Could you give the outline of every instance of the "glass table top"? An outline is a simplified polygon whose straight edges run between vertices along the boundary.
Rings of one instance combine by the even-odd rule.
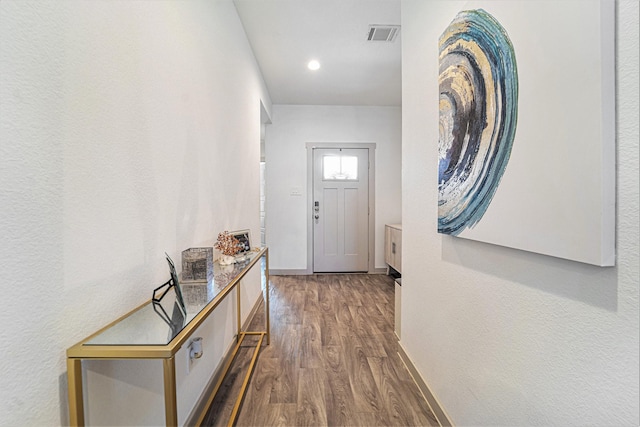
[[[175,287],[171,289],[164,297],[160,303],[150,301],[90,339],[84,342],[85,346],[100,345],[167,345],[199,313],[239,276],[243,274],[256,258],[262,256],[266,253],[262,250],[258,252],[250,252],[243,261],[237,261],[234,265],[222,266],[216,261],[213,266],[213,279],[206,282],[195,283],[191,282],[180,283],[186,311],[184,314],[176,301]]]

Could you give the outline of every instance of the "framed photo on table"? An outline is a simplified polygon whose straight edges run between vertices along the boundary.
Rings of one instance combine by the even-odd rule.
[[[246,229],[245,230],[231,231],[230,234],[239,241],[240,246],[240,250],[236,256],[241,256],[245,255],[251,251],[250,230]]]

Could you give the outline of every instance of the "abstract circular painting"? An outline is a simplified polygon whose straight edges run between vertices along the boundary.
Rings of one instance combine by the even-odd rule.
[[[471,228],[480,221],[492,200],[508,163],[516,131],[518,104],[518,76],[514,49],[506,31],[494,17],[482,9],[461,11],[439,38],[439,120],[438,233],[457,235],[466,229]]]

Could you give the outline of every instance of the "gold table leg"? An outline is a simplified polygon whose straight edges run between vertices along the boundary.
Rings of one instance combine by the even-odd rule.
[[[177,426],[178,423],[177,418],[177,398],[176,389],[175,366],[175,358],[172,357],[167,359],[163,359],[164,383],[165,411],[165,422],[167,426]]]
[[[69,422],[71,426],[85,426],[84,415],[83,395],[82,376],[82,363],[81,359],[71,358],[67,358],[68,397],[69,403]]]
[[[236,342],[240,342],[240,335],[242,331],[241,318],[241,281],[239,281],[236,286],[237,311],[237,329]]]
[[[266,338],[266,342],[268,346],[270,343],[270,313],[269,302],[270,298],[269,285],[269,260],[268,249],[265,253],[265,272],[264,270],[265,278],[265,293],[266,291],[265,298],[265,318]]]

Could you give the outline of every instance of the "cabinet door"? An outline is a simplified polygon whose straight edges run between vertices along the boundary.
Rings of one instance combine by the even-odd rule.
[[[401,269],[402,267],[402,230],[398,230],[397,228],[390,228],[390,233],[391,247],[389,248],[391,252],[389,265],[395,269],[398,273],[402,273]]]
[[[391,227],[391,261],[390,265],[397,271],[401,273],[402,247],[402,231]]]
[[[388,226],[385,226],[385,263],[389,265],[393,264],[392,253],[392,228]]]

